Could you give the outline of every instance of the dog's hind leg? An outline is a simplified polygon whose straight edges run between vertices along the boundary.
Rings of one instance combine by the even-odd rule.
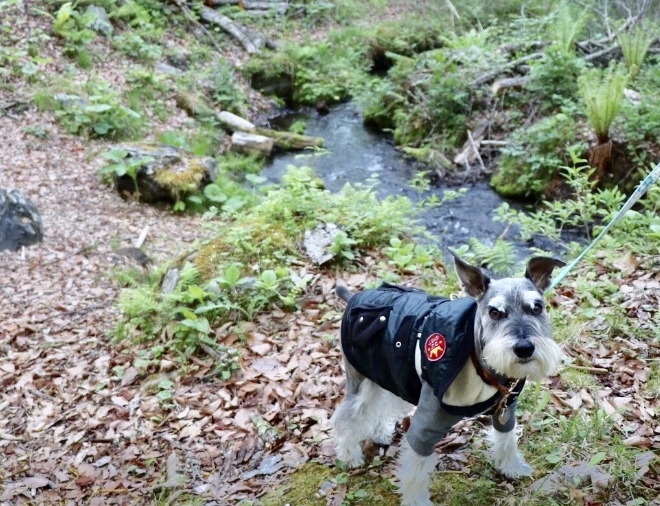
[[[386,390],[380,388],[377,393],[378,397],[369,405],[370,411],[369,415],[374,422],[369,437],[373,442],[381,446],[389,446],[392,441],[397,421],[401,419],[405,414],[411,411],[414,406]]]
[[[346,372],[346,394],[344,399],[336,410],[331,420],[335,434],[336,454],[338,459],[344,462],[350,467],[359,467],[365,462],[360,443],[370,437],[373,421],[366,415],[375,392],[380,388],[362,375],[345,360],[344,365]]]

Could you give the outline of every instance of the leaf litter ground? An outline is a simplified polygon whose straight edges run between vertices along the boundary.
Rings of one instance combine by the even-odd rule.
[[[112,345],[111,332],[120,315],[115,305],[120,288],[112,274],[119,261],[112,248],[128,246],[148,227],[146,251],[158,261],[170,260],[206,234],[198,219],[123,200],[96,178],[97,156],[107,145],[63,134],[50,115],[30,110],[0,117],[0,183],[5,189],[21,189],[41,209],[45,230],[45,242],[18,252],[0,252],[0,414],[0,504],[122,504],[180,503],[193,496],[205,504],[235,504],[244,499],[256,500],[287,481],[286,477],[308,461],[335,466],[327,421],[342,395],[343,380],[336,338],[342,308],[334,295],[335,276],[321,271],[303,298],[301,310],[293,315],[276,310],[238,328],[217,328],[217,341],[232,347],[241,343],[241,373],[224,383],[209,375],[214,365],[210,357],[196,357],[194,373],[174,367],[176,357],[165,357],[157,370],[136,368],[139,351],[149,345]],[[607,341],[592,337],[608,331],[606,321],[596,314],[590,324],[564,346],[573,369],[583,371],[594,380],[588,387],[567,386],[558,375],[546,383],[551,395],[550,411],[570,417],[600,407],[616,420],[616,428],[626,435],[625,444],[638,449],[637,472],[646,489],[659,491],[657,455],[660,445],[657,380],[654,384],[651,365],[660,358],[660,346],[647,336],[657,333],[660,281],[656,266],[650,259],[647,265],[635,265],[617,282],[616,304],[621,304],[636,331]],[[470,468],[481,454],[480,421],[461,422],[442,444],[441,470],[470,477]],[[566,477],[590,475],[591,487],[576,502],[595,503],[591,495],[608,488],[612,477],[580,462],[566,469],[560,463],[547,481],[564,490]],[[316,483],[308,504],[341,504],[349,496],[345,485],[331,479]],[[577,295],[569,288],[561,288],[554,301],[568,317],[580,308]],[[374,278],[367,259],[364,272],[343,276],[350,288],[358,289]],[[392,476],[394,449],[381,457],[385,465],[363,471],[368,475]],[[172,409],[164,409],[157,396],[161,380],[172,381]],[[619,489],[611,494],[609,504],[625,504],[634,499]],[[38,127],[49,134],[45,140],[25,134],[26,127]],[[185,120],[174,115],[167,129],[179,127]],[[510,492],[511,484],[503,481],[496,486]]]

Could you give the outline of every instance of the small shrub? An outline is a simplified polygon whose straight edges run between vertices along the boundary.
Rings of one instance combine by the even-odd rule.
[[[330,102],[339,101],[353,94],[364,87],[370,65],[367,55],[368,49],[363,37],[357,32],[345,31],[338,34],[330,34],[331,41],[308,42],[303,45],[297,44],[288,44],[283,50],[276,53],[265,53],[261,56],[253,57],[244,70],[248,76],[258,76],[265,81],[274,80],[284,81],[290,79],[293,83],[293,101],[298,104],[313,105],[322,100]]]
[[[557,45],[551,45],[544,51],[544,58],[532,62],[530,74],[531,82],[524,88],[536,99],[540,99],[545,110],[554,112],[573,101],[578,94],[578,79],[584,67],[584,60],[578,57],[572,52],[564,50]],[[527,99],[532,98],[526,94]]]
[[[574,120],[566,114],[560,113],[542,119],[529,128],[516,130],[510,137],[509,144],[501,149],[502,157],[497,173],[491,178],[491,183],[498,193],[505,196],[521,198],[537,197],[543,193],[548,183],[559,171],[560,167],[565,166],[569,161],[566,151],[566,146],[576,138],[576,128]]]
[[[84,137],[99,138],[106,138],[114,140],[132,138],[136,137],[141,131],[144,125],[144,119],[140,114],[121,103],[119,96],[109,83],[102,81],[89,81],[86,86],[86,96],[60,94],[54,98],[38,98],[36,102],[47,108],[54,109],[56,116],[67,131]]]
[[[569,150],[572,164],[561,168],[561,174],[567,184],[573,191],[572,199],[549,201],[544,201],[541,209],[531,214],[514,211],[507,203],[499,207],[495,220],[519,225],[522,239],[527,241],[537,234],[556,241],[560,240],[562,232],[566,229],[576,230],[584,233],[586,237],[590,238],[595,227],[602,223],[608,222],[620,208],[625,197],[618,189],[596,190],[596,183],[592,177],[595,169],[588,166],[585,160],[581,159],[573,152]]]
[[[238,84],[234,76],[234,70],[226,60],[222,59],[214,65],[208,76],[210,88],[210,96],[215,104],[225,110],[239,114],[243,114],[247,105],[247,97]]]
[[[466,124],[472,111],[473,99],[470,87],[470,75],[479,69],[461,66],[450,49],[444,50],[440,49],[426,53],[418,59],[398,58],[396,64],[390,71],[390,78],[396,88],[386,85],[381,88],[383,95],[379,98],[382,103],[380,115],[393,111],[394,137],[397,144],[417,146],[433,142],[440,147],[454,147],[459,145],[465,140]]]
[[[128,32],[126,34],[115,36],[112,40],[112,44],[113,48],[126,55],[137,60],[141,60],[149,62],[155,61],[161,58],[162,54],[162,50],[159,45],[147,43],[138,33]]]

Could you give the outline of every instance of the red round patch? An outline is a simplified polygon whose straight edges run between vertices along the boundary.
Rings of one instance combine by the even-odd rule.
[[[436,333],[432,333],[427,339],[425,343],[425,352],[428,360],[433,362],[441,359],[444,355],[446,351],[446,341],[443,335]]]

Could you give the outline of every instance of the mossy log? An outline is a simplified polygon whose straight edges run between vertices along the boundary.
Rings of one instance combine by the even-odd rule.
[[[279,131],[263,128],[257,128],[254,133],[274,139],[276,148],[283,150],[302,150],[309,147],[318,147],[320,148],[324,146],[324,138],[307,136],[285,131]]]
[[[275,141],[269,137],[253,133],[241,132],[234,132],[232,139],[231,150],[235,152],[246,154],[257,153],[268,158],[271,155]]]

